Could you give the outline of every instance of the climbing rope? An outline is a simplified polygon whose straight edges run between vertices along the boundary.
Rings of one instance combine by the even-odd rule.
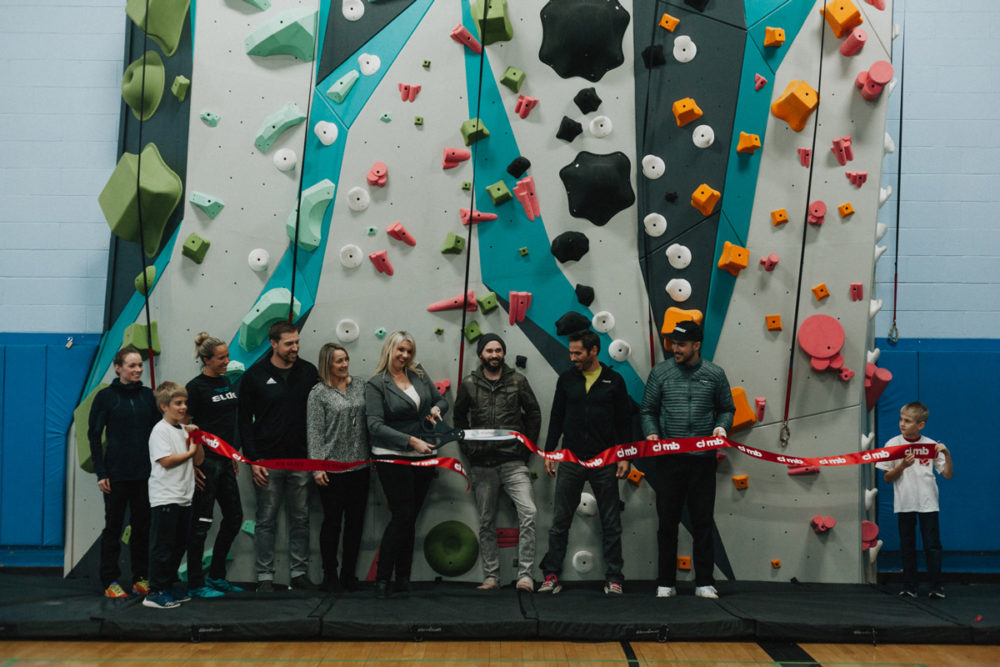
[[[896,144],[897,160],[896,199],[896,219],[894,259],[893,294],[893,307],[892,322],[886,338],[892,345],[898,341],[897,314],[899,266],[899,248],[900,228],[902,158],[903,112],[904,97],[903,92],[903,70],[905,66],[905,36],[900,34],[900,65],[897,69],[898,73],[899,96],[900,100],[899,109],[899,120],[898,135]]]

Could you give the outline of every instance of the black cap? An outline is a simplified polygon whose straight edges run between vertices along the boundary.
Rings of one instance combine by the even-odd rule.
[[[703,335],[702,330],[697,322],[691,320],[687,321],[678,322],[673,329],[666,337],[672,340],[681,342],[692,341],[703,341]]]
[[[490,341],[498,341],[506,355],[506,345],[503,339],[498,335],[494,333],[488,333],[478,338],[477,351],[477,356],[481,356],[484,348]]]

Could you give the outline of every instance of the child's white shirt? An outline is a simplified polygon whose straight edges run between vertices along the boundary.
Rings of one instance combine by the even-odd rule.
[[[918,459],[909,467],[904,469],[899,477],[893,482],[894,504],[894,513],[913,512],[939,512],[938,488],[935,477],[935,469],[939,475],[944,469],[946,464],[945,455],[941,453],[934,459]],[[910,442],[900,434],[886,442],[885,447],[907,444],[915,447],[926,446],[932,449],[938,442],[923,435],[917,442]],[[894,461],[881,461],[875,464],[877,469],[885,471],[891,470],[901,463],[895,459]]]
[[[175,504],[188,507],[192,501],[195,486],[194,478],[193,462],[190,458],[179,465],[169,469],[163,467],[157,460],[175,454],[182,454],[188,451],[187,432],[182,426],[174,426],[161,419],[154,427],[149,437],[149,451],[151,462],[151,472],[148,484],[149,503],[151,507]]]

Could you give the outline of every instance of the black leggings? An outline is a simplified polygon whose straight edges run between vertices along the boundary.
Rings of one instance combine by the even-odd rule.
[[[390,463],[376,462],[376,469],[391,512],[391,518],[383,534],[380,546],[376,578],[382,581],[388,581],[395,571],[396,580],[409,580],[412,566],[416,521],[434,476],[434,468],[422,468]]]
[[[226,560],[232,545],[242,526],[243,515],[236,474],[231,460],[207,454],[199,468],[205,476],[203,489],[196,489],[192,500],[191,529],[187,548],[188,580],[190,588],[198,588],[205,585],[202,561],[206,539],[214,519],[214,506],[217,501],[223,515],[214,544],[209,574],[212,579],[224,579],[226,575]]]
[[[122,531],[127,507],[130,514],[130,536],[129,543],[133,582],[147,577],[148,573],[150,519],[147,479],[111,482],[111,493],[103,494],[105,506],[105,525],[101,538],[100,563],[100,576],[104,589],[120,578],[119,563]],[[127,589],[131,586],[122,586]]]
[[[341,530],[343,525],[343,550],[339,578],[342,583],[353,581],[356,577],[356,570],[370,486],[371,470],[367,468],[328,475],[328,486],[317,486],[324,514],[320,535],[320,545],[325,581],[332,581],[338,577],[338,552]]]

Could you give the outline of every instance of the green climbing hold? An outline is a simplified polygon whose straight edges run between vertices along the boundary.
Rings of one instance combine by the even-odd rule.
[[[435,328],[434,333],[437,335],[442,335],[444,332],[444,328],[440,327],[436,327],[438,328]]]
[[[191,83],[189,79],[183,75],[178,74],[175,77],[171,86],[171,93],[182,103],[184,102]]]
[[[526,246],[519,248],[519,254],[523,257],[525,257],[529,255],[529,250],[527,246]]]
[[[366,234],[370,236],[374,236],[378,233],[378,229],[374,226],[370,226],[366,228]]]
[[[205,110],[200,113],[200,117],[203,122],[211,127],[216,127],[221,119],[221,116],[217,113]]]
[[[463,332],[468,342],[474,342],[484,334],[476,321],[471,321],[464,327]]]
[[[483,313],[487,313],[499,307],[497,297],[494,292],[488,292],[490,293],[476,299],[480,309]]]
[[[156,43],[167,57],[173,56],[178,47],[191,0],[126,0],[126,15]]]
[[[424,537],[424,555],[429,566],[436,572],[444,576],[459,576],[469,571],[475,565],[479,555],[479,547],[476,535],[471,528],[459,521],[452,520],[440,523],[432,528]]]
[[[486,189],[494,205],[500,205],[513,199],[513,196],[504,181],[501,180],[486,187]]]
[[[123,74],[121,83],[122,97],[131,110],[136,119],[145,121],[153,116],[161,102],[165,84],[165,73],[163,61],[159,54],[154,51],[147,51],[144,55],[128,65]]]
[[[265,118],[258,131],[254,144],[260,152],[266,152],[283,132],[305,120],[306,116],[294,102],[289,102],[279,110]]]
[[[500,41],[510,41],[513,37],[513,30],[508,11],[507,0],[474,0],[471,9],[473,20],[483,45],[487,45]]]
[[[462,184],[462,190],[465,191],[471,191],[472,187],[472,183],[469,181],[463,181]]]
[[[248,519],[244,520],[241,526],[241,531],[253,537],[255,533],[255,521]]]
[[[124,331],[122,341],[121,347],[126,347],[131,345],[137,348],[144,359],[148,361],[149,357],[149,349],[152,348],[153,356],[158,356],[161,351],[158,335],[158,323],[154,320],[150,324],[152,342],[149,341],[150,337],[147,333],[147,326],[138,322],[128,326]]]
[[[473,118],[463,122],[460,129],[465,145],[468,146],[489,136],[489,132],[484,123],[478,118]]]
[[[422,126],[424,124],[424,120],[422,116],[415,116],[414,119],[414,125],[418,126]]]
[[[335,192],[335,185],[327,179],[323,180],[303,191],[301,197],[301,214],[299,215],[298,244],[302,249],[309,251],[315,250],[321,242],[322,236],[322,223],[326,212]],[[296,211],[292,210],[286,221],[286,232],[290,240],[295,240]]]
[[[317,13],[315,9],[305,7],[285,11],[257,27],[245,40],[246,54],[265,57],[276,55],[290,55],[304,62],[313,62],[315,55]]]
[[[519,93],[520,89],[523,84],[526,77],[524,71],[514,67],[508,66],[501,78],[500,83],[516,93]]]
[[[81,402],[75,409],[73,413],[74,437],[77,450],[79,465],[86,473],[94,473],[94,468],[88,435],[89,425],[89,417],[94,398],[98,392],[110,385],[100,382]],[[102,443],[102,450],[106,449],[107,441],[103,431],[101,435]]]
[[[431,60],[427,59],[424,59],[422,63],[423,68],[428,70],[431,66]]]
[[[210,242],[194,233],[190,233],[185,240],[182,247],[182,254],[191,259],[197,264],[201,264],[210,246]]]
[[[465,244],[465,239],[449,231],[446,236],[445,242],[441,249],[441,253],[446,254],[459,254],[463,251]]]
[[[388,332],[384,327],[379,327],[381,328],[376,329],[374,333],[374,334],[377,338],[382,339],[386,336]]]
[[[189,197],[189,202],[194,206],[204,211],[210,218],[214,219],[224,208],[225,204],[221,199],[196,191],[192,191]]]
[[[154,265],[150,265],[145,268],[144,272],[139,273],[134,280],[135,289],[143,296],[147,295],[148,291],[155,285],[156,275],[156,268]]]
[[[358,80],[360,76],[358,70],[350,70],[334,83],[328,90],[326,94],[328,98],[339,104],[344,102],[347,96],[351,91]],[[383,114],[384,121],[387,114]],[[391,114],[388,119],[391,120]]]
[[[385,123],[387,123],[391,122],[392,118],[392,116],[391,112],[384,112],[380,115],[379,120]]]

